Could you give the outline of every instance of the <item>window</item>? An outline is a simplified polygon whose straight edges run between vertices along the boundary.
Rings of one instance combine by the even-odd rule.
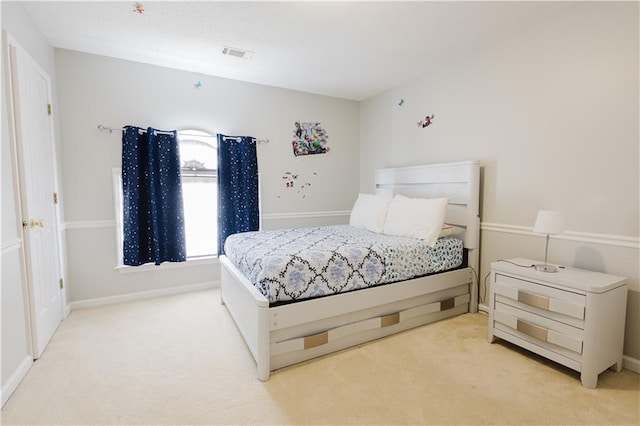
[[[188,258],[217,255],[217,142],[214,136],[204,132],[194,130],[178,131],[180,151],[185,225],[186,248]]]
[[[218,244],[217,219],[217,140],[215,136],[205,132],[194,130],[178,131],[181,167],[186,247],[188,260],[210,256],[216,256]],[[123,258],[122,249],[123,236],[122,213],[122,181],[120,168],[113,168],[113,174],[114,194],[117,237],[117,259],[121,266]]]

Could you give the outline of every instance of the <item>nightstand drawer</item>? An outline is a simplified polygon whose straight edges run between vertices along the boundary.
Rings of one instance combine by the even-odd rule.
[[[495,323],[494,326],[528,341],[535,343],[541,346],[575,360],[579,361],[583,347],[582,330],[560,323],[551,320],[526,311],[523,311],[508,305],[501,304],[497,304],[495,308],[493,319]]]
[[[499,274],[496,274],[496,281],[493,285],[495,286],[495,293],[513,300],[519,303],[539,310],[553,312],[581,320],[583,320],[584,316],[586,299],[585,295],[561,290],[527,281]]]
[[[489,291],[489,316],[488,341],[493,343],[497,337],[580,372],[581,383],[588,388],[596,388],[599,373],[613,366],[618,372],[622,370],[625,325],[628,286],[627,278],[568,267],[560,268],[555,273],[539,271],[526,265],[539,264],[535,259],[516,258],[491,263],[491,279]]]

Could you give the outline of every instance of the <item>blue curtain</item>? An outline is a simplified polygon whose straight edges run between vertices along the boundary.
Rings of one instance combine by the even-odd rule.
[[[178,140],[176,131],[157,131],[153,128],[143,129],[132,126],[126,126],[123,132],[122,147],[123,219],[123,242],[124,264],[134,266],[152,262],[158,265],[164,261],[177,262],[186,261],[184,221]]]
[[[228,235],[238,233],[259,230],[258,173],[256,146],[255,140],[250,137],[229,137],[218,133],[218,255],[224,254],[224,243]]]

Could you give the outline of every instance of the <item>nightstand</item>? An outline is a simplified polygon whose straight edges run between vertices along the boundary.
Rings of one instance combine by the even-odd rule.
[[[627,293],[627,278],[567,267],[561,268],[555,273],[539,272],[530,266],[541,262],[529,259],[516,258],[505,261],[499,261],[491,263],[491,273],[488,339],[490,343],[498,337],[580,372],[582,385],[588,388],[596,388],[599,373],[613,366],[618,373],[622,368],[623,347]]]

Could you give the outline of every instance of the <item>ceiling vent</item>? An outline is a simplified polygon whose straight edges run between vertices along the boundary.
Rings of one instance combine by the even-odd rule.
[[[253,52],[242,49],[227,46],[223,46],[222,54],[225,55],[239,58],[244,59],[249,59],[253,56]]]

